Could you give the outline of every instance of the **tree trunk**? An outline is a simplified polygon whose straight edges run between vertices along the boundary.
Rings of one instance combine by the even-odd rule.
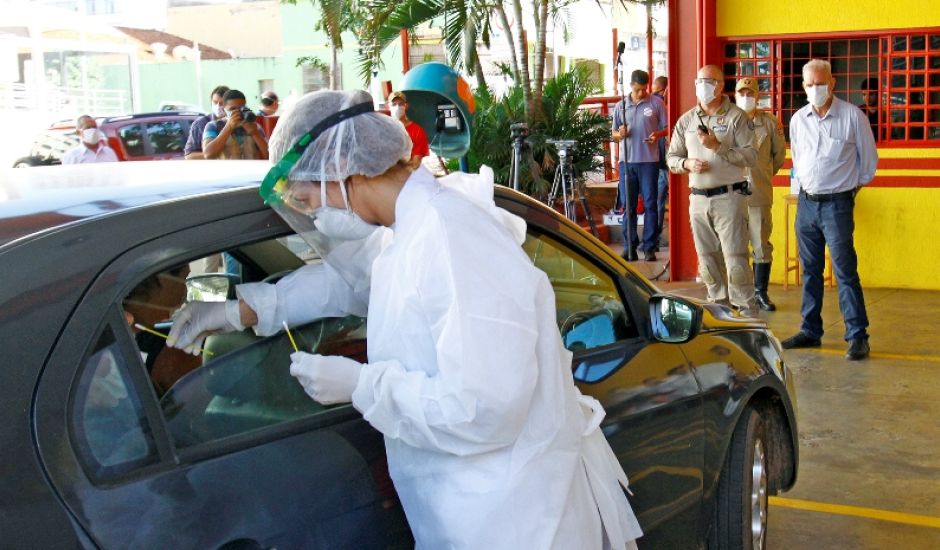
[[[501,24],[505,31],[511,52],[510,62],[513,73],[513,77],[516,82],[521,82],[521,76],[515,42],[508,20],[505,10],[501,2],[495,7]]]
[[[537,42],[535,51],[534,72],[533,107],[535,113],[541,113],[542,94],[545,77],[545,61],[547,45],[548,0],[536,0],[533,4],[533,9],[538,9],[538,15],[536,18]]]
[[[474,50],[474,72],[476,77],[478,88],[482,89],[487,86],[480,61],[475,48]]]
[[[479,58],[477,46],[477,37],[479,30],[479,23],[474,12],[470,11],[462,37],[464,57],[464,65],[467,71],[475,76],[478,87],[484,87],[486,84]]]
[[[330,90],[338,90],[339,71],[338,56],[338,51],[335,45],[331,45],[331,55],[330,78]]]
[[[529,74],[527,44],[525,38],[525,33],[522,22],[522,13],[521,0],[513,0],[514,16],[516,20],[518,29],[519,49],[519,65],[521,80],[520,84],[522,85],[526,107],[526,119],[532,122],[533,109],[531,80]]]

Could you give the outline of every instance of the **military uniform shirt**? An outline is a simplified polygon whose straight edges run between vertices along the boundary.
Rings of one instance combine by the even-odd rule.
[[[731,102],[725,95],[715,116],[709,115],[698,105],[681,116],[675,126],[667,155],[667,166],[675,174],[689,174],[689,184],[692,188],[707,189],[725,186],[746,180],[747,170],[757,159],[757,151],[754,146],[754,134],[751,123],[746,113]],[[698,139],[698,125],[704,123],[720,142],[719,148],[715,151],[708,149]],[[703,173],[691,173],[683,167],[683,162],[690,157],[705,160],[709,163],[709,169]]]
[[[752,193],[748,201],[749,206],[771,206],[773,201],[772,186],[772,178],[783,165],[786,154],[786,147],[782,127],[775,116],[766,112],[758,111],[752,120],[754,135],[754,145],[758,152],[756,161],[749,169],[750,188]]]

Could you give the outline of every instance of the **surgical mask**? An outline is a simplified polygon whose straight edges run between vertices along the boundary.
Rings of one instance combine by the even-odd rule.
[[[829,97],[828,85],[818,84],[805,89],[808,100],[814,107],[819,108],[825,104]]]
[[[83,142],[91,145],[99,143],[100,139],[99,133],[97,128],[87,128],[81,131],[81,138]]]
[[[405,113],[405,108],[400,105],[394,105],[390,107],[390,113],[393,118],[400,120],[404,117]]]
[[[313,214],[315,227],[325,236],[336,241],[348,241],[364,239],[375,230],[376,226],[366,222],[352,210],[349,204],[344,182],[339,182],[345,208],[339,208],[327,206],[326,189],[326,183],[320,184],[321,206],[315,210]]]
[[[214,104],[213,107],[213,114],[218,118],[223,118],[226,116],[226,112],[222,104]]]
[[[753,111],[756,107],[756,98],[747,96],[736,96],[736,105],[743,110],[747,112]]]
[[[696,96],[701,104],[707,104],[715,99],[715,93],[716,85],[708,82],[696,82],[695,87]]]

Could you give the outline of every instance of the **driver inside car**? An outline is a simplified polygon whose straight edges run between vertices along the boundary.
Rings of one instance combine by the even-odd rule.
[[[124,312],[157,394],[162,395],[181,377],[201,365],[201,359],[167,346],[164,339],[151,332],[139,328],[139,326],[154,330],[157,324],[169,320],[172,313],[184,303],[187,295],[186,279],[190,271],[187,263],[150,276],[140,283],[128,294],[123,303]]]
[[[372,96],[362,91],[320,91],[305,96],[280,120],[269,145],[274,166],[262,185],[262,197],[317,251],[324,262],[304,267],[275,283],[239,284],[238,299],[223,303],[190,302],[175,314],[169,344],[194,352],[207,334],[253,327],[261,336],[320,317],[368,314],[368,363],[343,357],[294,352],[290,370],[311,397],[322,404],[349,402],[384,436],[391,475],[419,548],[634,548],[641,531],[626,497],[627,477],[599,427],[605,413],[598,401],[580,394],[573,382],[571,353],[565,349],[556,324],[554,294],[546,274],[534,266],[521,247],[525,234],[523,221],[494,205],[492,171],[437,180],[427,169],[408,166],[412,144],[398,121],[374,112]]]

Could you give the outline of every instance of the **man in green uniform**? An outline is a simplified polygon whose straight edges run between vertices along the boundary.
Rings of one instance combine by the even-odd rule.
[[[752,124],[755,138],[754,146],[757,150],[757,159],[748,172],[751,194],[748,198],[748,229],[753,260],[756,304],[764,311],[774,311],[776,307],[767,294],[771,268],[773,247],[770,241],[772,226],[771,210],[773,201],[772,178],[782,166],[785,160],[786,148],[782,125],[772,113],[756,109],[759,93],[757,81],[749,76],[738,81],[736,87],[736,105],[745,111]]]

